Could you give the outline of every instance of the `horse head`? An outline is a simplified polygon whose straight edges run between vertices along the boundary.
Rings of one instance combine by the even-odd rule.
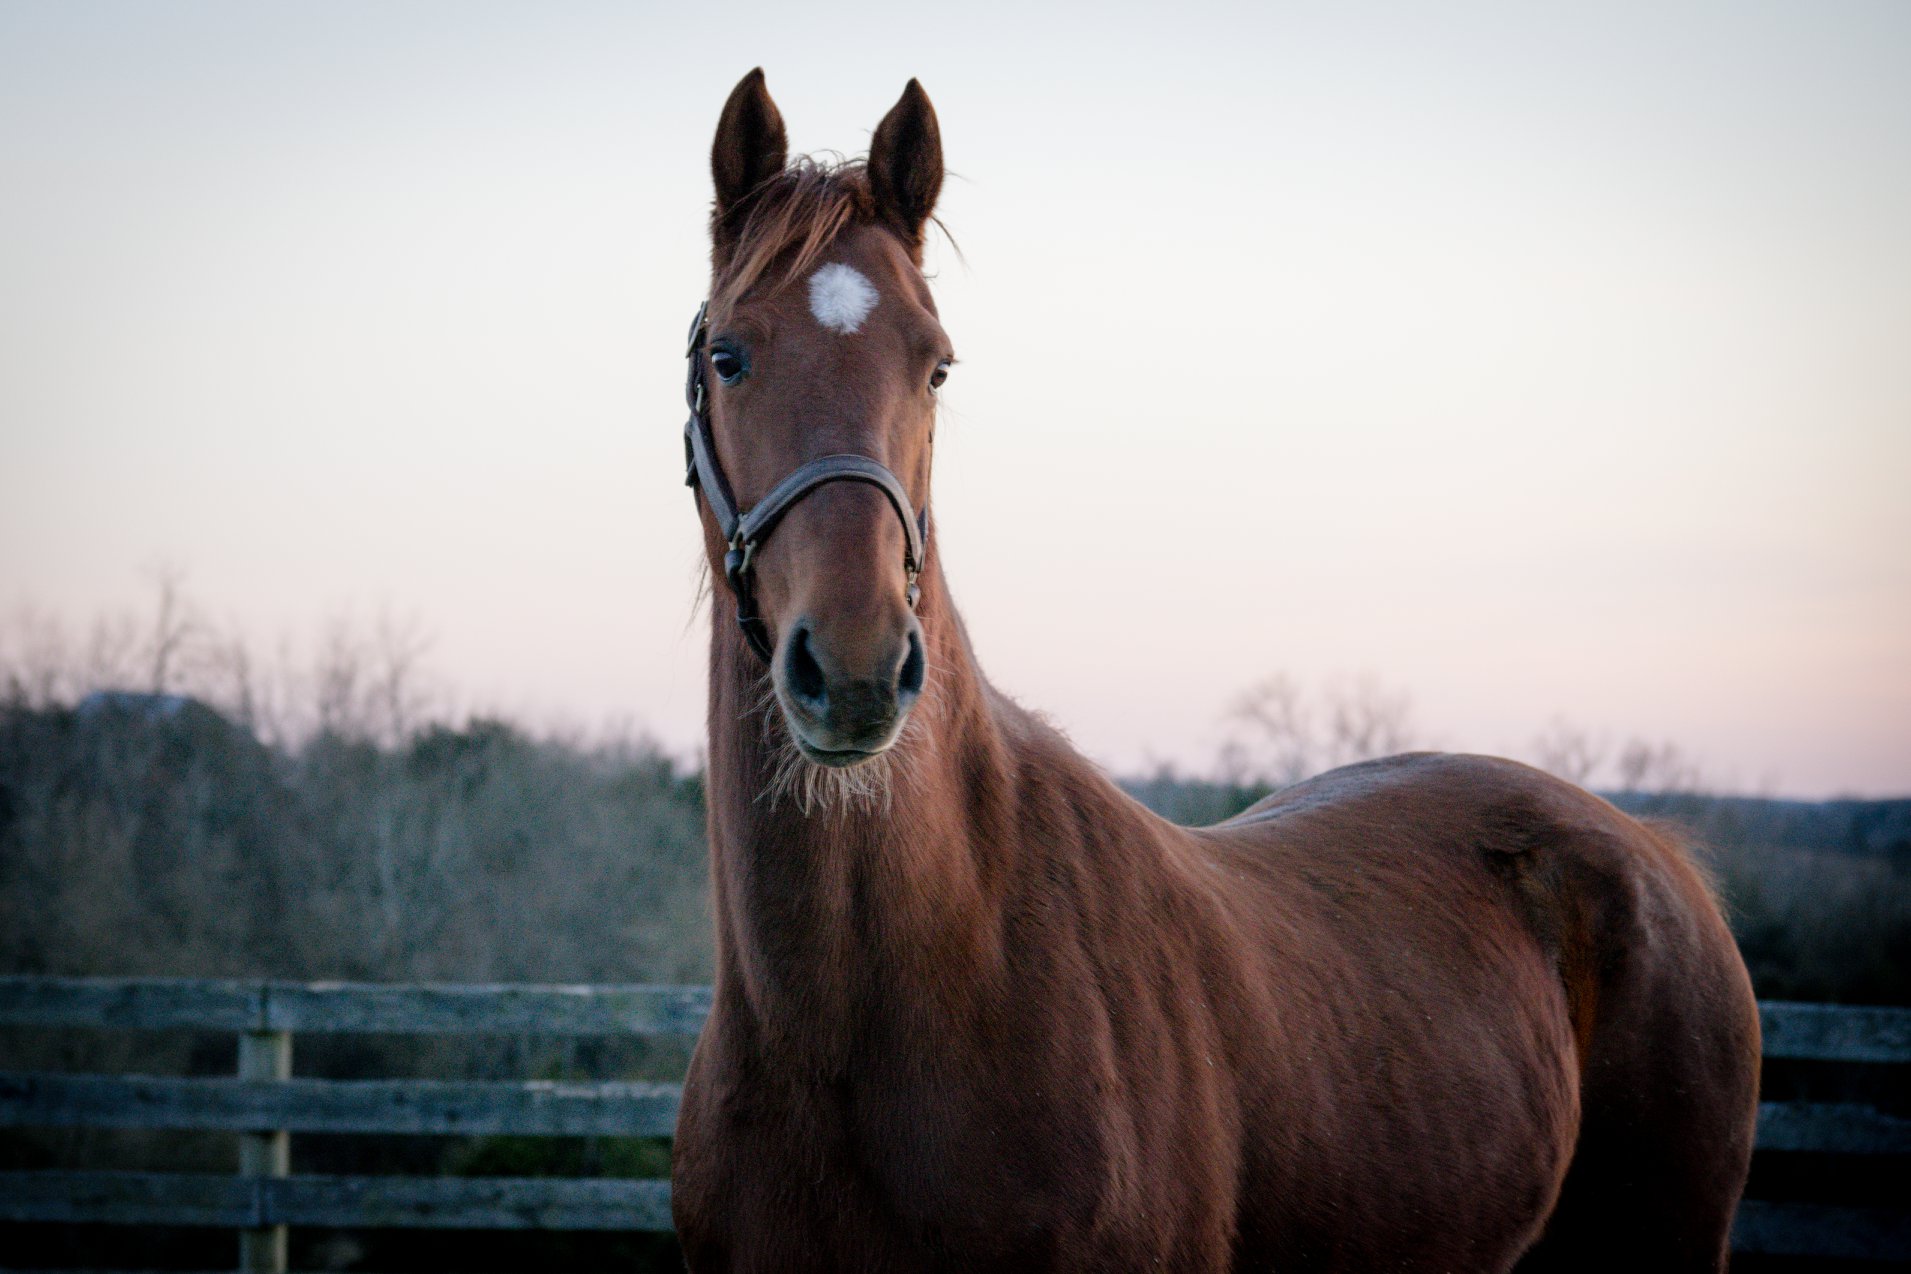
[[[875,131],[867,160],[832,164],[788,156],[785,127],[758,69],[739,82],[722,112],[713,148],[712,287],[689,344],[691,416],[686,437],[710,561],[734,595],[745,641],[768,666],[776,702],[797,750],[814,765],[849,768],[882,755],[895,743],[929,672],[916,588],[924,562],[936,393],[954,358],[921,270],[923,236],[941,186],[943,169],[936,113],[913,79]]]

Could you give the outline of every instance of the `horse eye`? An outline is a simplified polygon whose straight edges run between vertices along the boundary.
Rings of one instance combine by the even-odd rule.
[[[929,387],[933,390],[940,388],[946,380],[951,366],[951,360],[943,359],[938,364],[932,373],[929,382]]]
[[[712,370],[725,385],[733,385],[741,379],[746,369],[744,361],[736,351],[727,347],[720,346],[712,349],[709,356]]]

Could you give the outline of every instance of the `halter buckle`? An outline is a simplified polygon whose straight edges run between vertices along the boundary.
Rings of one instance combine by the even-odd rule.
[[[757,544],[756,540],[744,540],[740,531],[730,540],[725,557],[725,573],[734,590],[740,591],[739,582],[749,571]]]

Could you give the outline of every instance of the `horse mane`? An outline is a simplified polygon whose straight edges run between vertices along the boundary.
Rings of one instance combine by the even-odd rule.
[[[774,272],[779,283],[786,283],[812,267],[846,227],[876,217],[865,160],[802,154],[751,193],[742,209],[713,214],[713,239],[716,245],[712,299],[715,309],[725,311]],[[739,226],[734,218],[737,210],[744,213]]]

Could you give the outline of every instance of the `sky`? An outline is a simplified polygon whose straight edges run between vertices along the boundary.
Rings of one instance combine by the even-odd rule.
[[[632,720],[687,756],[703,738],[705,619],[692,614],[700,539],[681,471],[681,336],[707,282],[708,148],[722,101],[741,74],[762,64],[798,149],[858,152],[909,76],[920,77],[939,111],[950,178],[928,264],[960,361],[944,393],[934,501],[943,560],[988,675],[1114,769],[1210,766],[1239,693],[1276,673],[1309,687],[1362,676],[1406,692],[1428,743],[1516,755],[1556,718],[1602,737],[1672,740],[1724,787],[1804,796],[1911,794],[1911,7],[1901,4],[936,6],[8,3],[0,17],[0,604],[71,618],[145,604],[156,562],[178,567],[206,610],[266,643],[348,613],[398,612],[433,634],[432,663],[471,705],[542,721]]]

